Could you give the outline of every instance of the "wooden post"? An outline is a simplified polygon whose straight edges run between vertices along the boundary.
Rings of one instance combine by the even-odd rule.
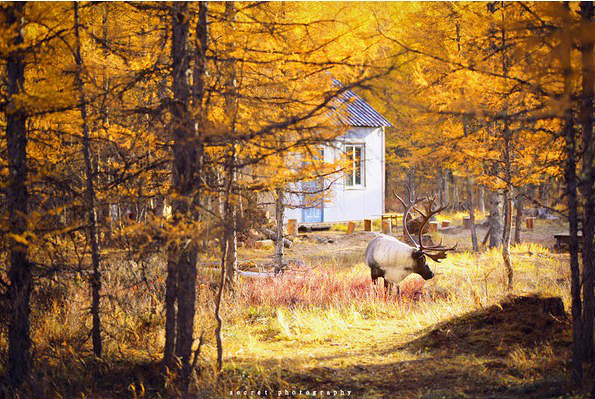
[[[291,236],[294,236],[298,234],[297,221],[296,219],[288,219],[287,226],[287,234]]]
[[[355,223],[350,221],[348,224],[347,234],[349,235],[353,234],[355,227]]]
[[[391,234],[391,225],[390,221],[387,221],[383,220],[382,223],[382,230],[384,234]]]
[[[450,221],[446,220],[443,220],[441,226],[443,228],[448,228],[450,224]]]
[[[364,219],[364,231],[369,232],[373,231],[372,230],[372,221],[369,219]]]
[[[464,216],[463,219],[463,225],[465,229],[470,229],[471,227],[471,222],[470,217],[466,216]]]
[[[438,224],[440,224],[436,221],[430,221],[428,224],[429,227],[428,230],[429,233],[436,232],[438,231]]]
[[[533,230],[534,228],[534,224],[535,218],[533,217],[526,217],[526,226],[528,230]]]

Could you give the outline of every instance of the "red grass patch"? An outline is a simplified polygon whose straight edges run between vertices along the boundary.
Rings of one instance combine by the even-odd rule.
[[[394,289],[392,293],[386,292],[381,282],[375,287],[368,276],[315,270],[301,274],[287,273],[283,276],[271,278],[256,278],[244,279],[239,294],[244,303],[252,305],[286,306],[290,307],[307,306],[330,307],[330,306],[369,303],[404,301],[412,301],[418,299],[421,295],[421,290],[425,282],[421,277],[412,277],[401,283],[400,295],[396,294]]]

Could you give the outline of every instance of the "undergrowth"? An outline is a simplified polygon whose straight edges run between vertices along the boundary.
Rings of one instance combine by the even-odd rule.
[[[197,307],[196,337],[204,330],[205,337],[192,389],[198,395],[209,397],[227,397],[231,391],[247,389],[279,390],[294,387],[297,382],[311,387],[318,373],[323,377],[328,370],[313,371],[320,362],[335,373],[333,378],[341,379],[342,372],[358,388],[358,373],[366,373],[365,365],[382,370],[383,365],[430,361],[426,353],[407,350],[405,344],[430,327],[497,304],[512,293],[505,291],[506,281],[499,251],[495,249],[478,254],[454,253],[440,264],[430,264],[437,276],[427,282],[414,274],[402,283],[400,293],[385,291],[383,285],[374,286],[370,281],[369,270],[360,260],[347,267],[326,264],[326,259],[306,270],[290,272],[279,278],[241,278],[235,290],[226,293],[223,305],[225,369],[220,376],[213,369],[215,350],[213,308],[216,276],[211,272],[199,276]],[[89,337],[90,323],[88,282],[79,276],[40,282],[35,290],[32,320],[35,366],[34,383],[30,392],[41,397],[176,397],[177,393],[170,377],[161,373],[158,365],[163,345],[165,264],[161,257],[156,256],[144,263],[134,263],[113,254],[104,272],[102,307],[105,353],[101,360],[92,358]],[[514,295],[532,294],[561,297],[568,308],[569,278],[564,255],[553,254],[547,249],[535,244],[523,244],[513,247]],[[534,348],[513,347],[503,359],[497,359],[500,375],[487,367],[485,373],[492,379],[511,379],[512,369],[516,383],[526,383],[547,376],[548,370],[559,372],[563,368],[553,348],[547,345]],[[477,366],[492,360],[468,358],[467,366],[478,372]],[[413,397],[430,395],[413,389],[402,394]],[[6,334],[3,329],[0,341],[4,359],[6,351]],[[0,372],[5,372],[4,360],[0,364]]]

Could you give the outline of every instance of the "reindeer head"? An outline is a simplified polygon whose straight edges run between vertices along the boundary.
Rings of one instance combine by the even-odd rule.
[[[405,237],[410,241],[410,245],[414,248],[412,255],[414,262],[413,272],[419,274],[426,280],[431,279],[434,275],[426,261],[426,257],[428,257],[436,262],[440,262],[441,260],[446,258],[446,252],[456,249],[457,243],[452,247],[443,247],[441,239],[440,244],[433,246],[424,246],[422,238],[424,229],[426,225],[433,216],[447,208],[449,204],[434,209],[435,196],[428,198],[424,198],[412,200],[408,194],[408,203],[405,203],[395,192],[394,195],[401,203],[405,209],[403,216],[403,229]],[[412,208],[421,215],[423,219],[421,226],[418,232],[417,243],[413,238],[409,232],[407,226],[407,219]],[[427,201],[427,205],[425,213],[419,210],[416,205],[423,201]]]

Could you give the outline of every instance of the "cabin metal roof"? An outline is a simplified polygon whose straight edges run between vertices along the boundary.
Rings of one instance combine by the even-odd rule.
[[[363,99],[351,90],[346,90],[337,95],[334,106],[336,112],[334,112],[339,121],[342,125],[358,127],[392,127],[393,125],[377,111]],[[338,87],[343,87],[342,83],[336,79],[333,79],[333,86]]]

